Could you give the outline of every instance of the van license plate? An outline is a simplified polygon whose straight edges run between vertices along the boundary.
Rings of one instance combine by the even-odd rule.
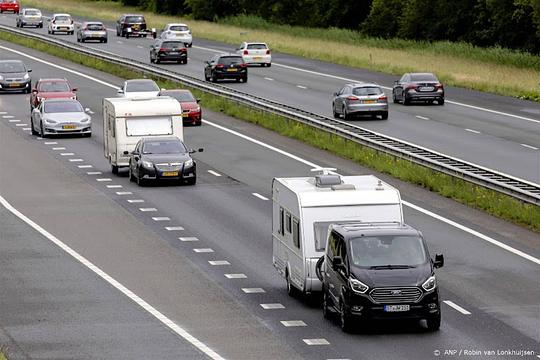
[[[384,307],[384,311],[387,312],[402,312],[409,311],[410,309],[410,305],[385,305]]]

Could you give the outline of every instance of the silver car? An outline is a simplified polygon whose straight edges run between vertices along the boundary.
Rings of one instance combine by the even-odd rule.
[[[183,42],[186,47],[192,47],[193,43],[193,40],[191,31],[187,25],[182,23],[172,23],[166,25],[162,31],[160,37],[164,40],[174,40]]]
[[[88,115],[89,109],[83,109],[82,105],[77,100],[67,99],[51,99],[47,100],[43,100],[38,107],[33,109],[31,119],[31,126],[32,134],[36,135],[39,134],[42,138],[49,135],[72,134],[80,134],[84,136],[91,136],[91,117]]]
[[[388,104],[387,97],[379,85],[370,83],[359,83],[355,84],[347,84],[339,91],[334,94],[334,98],[332,104],[332,110],[335,118],[342,116],[346,121],[355,116],[360,116],[367,115],[373,118],[380,116],[384,120],[388,119]]]
[[[77,26],[77,42],[85,42],[89,40],[95,40],[100,42],[107,43],[108,38],[106,29],[102,22],[85,22]]]
[[[43,19],[41,11],[37,9],[33,8],[23,8],[19,13],[17,17],[16,23],[16,27],[22,28],[25,26],[34,26],[39,28],[43,28]]]

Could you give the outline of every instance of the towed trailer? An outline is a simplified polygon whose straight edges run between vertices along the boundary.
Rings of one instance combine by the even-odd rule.
[[[125,38],[127,39],[130,37],[147,37],[151,36],[154,40],[155,38],[156,40],[157,34],[156,28],[152,28],[149,30],[146,29],[142,30],[136,30],[130,27],[127,27],[125,31]]]

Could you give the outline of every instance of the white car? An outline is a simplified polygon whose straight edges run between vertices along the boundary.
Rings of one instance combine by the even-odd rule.
[[[65,32],[72,35],[74,34],[74,22],[70,14],[53,14],[49,21],[48,26],[48,34],[54,34],[57,32]]]
[[[266,43],[256,42],[243,42],[240,47],[236,49],[236,52],[241,55],[245,63],[249,65],[254,64],[270,67],[272,60],[271,51],[268,47]]]
[[[120,97],[133,98],[137,97],[142,98],[158,97],[160,89],[156,83],[152,80],[148,79],[132,79],[130,80],[125,80],[123,87],[116,92]]]
[[[91,126],[91,118],[87,113],[90,109],[83,109],[82,105],[77,100],[69,99],[46,99],[41,102],[39,106],[33,109],[31,120],[31,130],[34,135],[38,134],[42,137],[49,135],[72,134],[79,134],[85,136],[91,136],[92,131]]]
[[[192,35],[191,31],[187,25],[182,23],[173,23],[171,24],[167,24],[162,31],[160,37],[164,40],[175,40],[180,41],[184,43],[186,47],[191,47],[193,42]]]

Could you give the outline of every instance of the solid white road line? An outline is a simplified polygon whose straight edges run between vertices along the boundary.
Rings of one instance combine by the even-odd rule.
[[[229,262],[225,260],[211,260],[209,261],[208,261],[210,265],[215,266],[219,266],[230,265],[230,262]]]
[[[208,170],[208,174],[209,173],[217,177],[221,177],[222,175],[218,173],[217,172],[212,170]]]
[[[178,239],[183,242],[196,242],[200,240],[196,237],[179,237]]]
[[[443,302],[449,306],[453,308],[459,312],[465,315],[471,315],[471,313],[462,307],[449,300],[444,300]]]
[[[474,130],[473,129],[465,128],[465,131],[472,132],[470,133],[480,134],[480,131]]]
[[[260,306],[264,309],[268,310],[279,309],[285,309],[285,306],[279,303],[267,303],[265,304],[260,304]]]
[[[252,195],[262,200],[266,201],[270,200],[269,199],[262,195],[258,193],[252,193]]]
[[[157,319],[171,330],[194,346],[213,360],[224,360],[224,358],[198,339],[192,335],[133,292],[81,255],[30,219],[13,207],[0,195],[0,203],[9,211],[37,231],[42,235],[60,248],[111,285]]]
[[[224,274],[225,277],[229,279],[244,279],[248,277],[244,274],[240,273],[234,273],[232,274]]]
[[[308,345],[328,345],[330,344],[326,339],[322,338],[318,338],[314,339],[303,339],[304,342]]]
[[[245,293],[249,294],[258,293],[265,293],[265,290],[261,288],[242,288],[241,290]]]
[[[428,117],[420,116],[421,115],[417,115],[414,117],[424,120],[430,120]]]
[[[521,146],[534,150],[539,150],[539,148],[526,144],[520,144]]]
[[[285,321],[280,321],[281,324],[286,327],[303,327],[307,326],[305,322],[300,320],[289,320]]]

